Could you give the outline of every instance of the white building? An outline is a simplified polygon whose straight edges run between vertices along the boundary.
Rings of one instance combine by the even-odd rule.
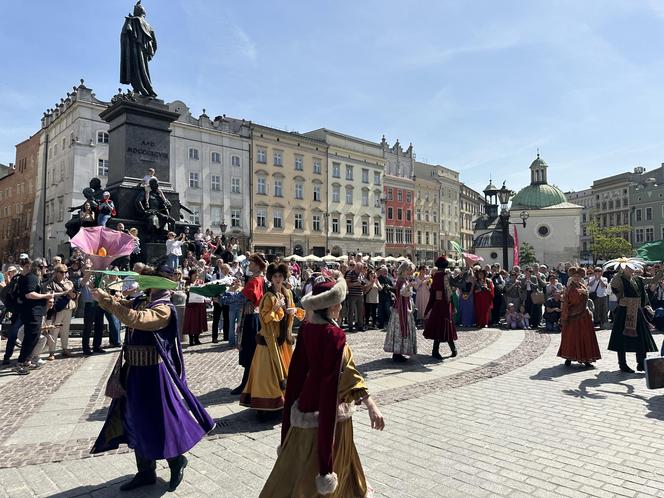
[[[180,201],[195,214],[183,213],[188,221],[196,223],[219,234],[221,222],[225,222],[228,228],[227,234],[245,241],[249,235],[250,225],[249,192],[249,162],[250,136],[248,124],[220,116],[212,120],[204,113],[197,118],[193,118],[188,108],[181,100],[169,103],[169,109],[180,113],[180,118],[171,125],[170,179],[173,189],[180,193]],[[111,166],[108,162],[108,124],[98,116],[110,104],[101,100],[82,82],[56,106],[43,114],[38,174],[31,245],[36,254],[41,254],[45,236],[45,256],[68,252],[65,224],[70,218],[68,208],[82,204],[84,200],[82,191],[93,177],[99,177],[105,186]]]

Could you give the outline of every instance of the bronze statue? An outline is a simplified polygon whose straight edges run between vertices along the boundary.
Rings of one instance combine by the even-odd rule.
[[[69,208],[69,212],[78,211],[65,225],[67,235],[72,238],[79,230],[81,226],[95,226],[97,210],[99,204],[103,199],[103,191],[100,179],[95,177],[90,180],[89,185],[82,192],[86,200],[80,205]]]
[[[159,181],[155,178],[151,178],[149,182],[149,191],[139,193],[136,200],[136,207],[138,212],[144,215],[147,229],[154,235],[164,235],[169,229],[169,224],[174,225],[175,221],[170,215],[171,204],[166,198],[163,192],[159,187]]]
[[[124,84],[130,84],[135,92],[147,97],[156,97],[157,95],[152,86],[148,64],[156,52],[157,46],[155,32],[145,19],[146,11],[139,0],[134,7],[133,14],[126,17],[121,34],[121,53],[120,82]]]

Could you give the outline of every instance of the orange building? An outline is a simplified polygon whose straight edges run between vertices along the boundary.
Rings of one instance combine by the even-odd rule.
[[[16,257],[23,252],[31,254],[30,237],[32,226],[35,197],[40,140],[39,132],[28,139],[16,145],[16,161],[14,167],[10,170],[8,175],[0,179],[0,261],[6,262],[10,256]]]

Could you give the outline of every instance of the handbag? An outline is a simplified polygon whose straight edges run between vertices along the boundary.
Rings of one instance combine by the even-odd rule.
[[[595,288],[595,291],[591,291],[589,294],[589,298],[592,300],[595,300],[597,297],[597,291],[599,284],[599,280]]]
[[[545,297],[544,293],[538,290],[533,290],[535,291],[532,291],[530,296],[532,304],[543,305],[545,301]]]
[[[122,348],[111,373],[107,381],[105,389],[105,396],[106,396],[112,399],[119,399],[126,396],[126,391],[121,382],[123,353],[124,348]]]
[[[646,384],[648,389],[658,389],[664,387],[664,357],[653,357],[645,359],[645,364]]]

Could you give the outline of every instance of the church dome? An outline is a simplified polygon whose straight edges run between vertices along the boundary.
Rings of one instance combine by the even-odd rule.
[[[544,183],[532,184],[525,187],[518,192],[511,200],[511,209],[535,209],[544,208],[567,202],[565,194],[557,187]]]
[[[473,248],[499,248],[503,247],[504,235],[501,229],[496,229],[480,235],[473,240]],[[507,246],[511,248],[514,246],[514,239],[508,232],[507,237]]]

